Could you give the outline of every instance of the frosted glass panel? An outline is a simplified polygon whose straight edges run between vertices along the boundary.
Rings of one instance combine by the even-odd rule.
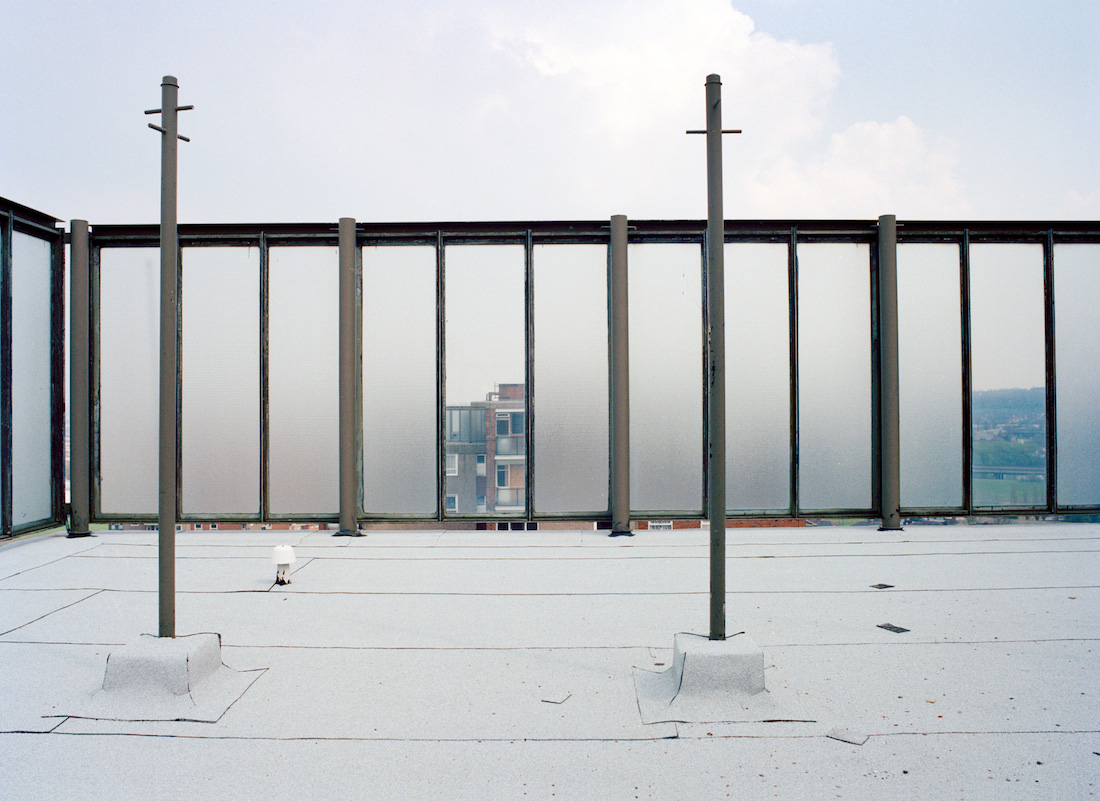
[[[630,504],[633,511],[702,512],[702,285],[702,249],[698,244],[633,244],[628,246],[630,353]]]
[[[446,400],[448,423],[445,434],[447,440],[446,491],[448,510],[456,513],[523,514],[526,510],[524,414],[525,408],[525,254],[522,245],[464,245],[445,248]],[[462,417],[471,419],[469,438],[463,440]],[[483,432],[484,442],[477,442],[477,431]],[[451,419],[459,420],[458,429],[452,426]]]
[[[1077,505],[1100,506],[1100,364],[1100,316],[1096,313],[1100,300],[1100,245],[1056,245],[1054,249],[1054,267],[1056,342],[1058,475],[1057,484],[1059,506]]]
[[[993,508],[1046,506],[1045,356],[1043,254],[1041,244],[978,244],[970,246],[970,266],[973,457],[972,503],[976,507]]]
[[[790,410],[788,248],[785,244],[740,243],[724,245],[725,277],[727,506],[730,511],[788,511],[790,502]]]
[[[609,502],[608,314],[607,283],[608,248],[604,245],[542,245],[534,247],[535,383],[535,507],[538,512],[607,512]]]
[[[239,247],[195,247],[182,250],[182,508],[184,515],[259,514],[259,249]]]
[[[269,405],[268,479],[269,485],[268,508],[273,515],[337,514],[339,510],[338,351],[339,344],[338,251],[337,247],[272,247],[269,251],[268,395]]]
[[[366,513],[433,514],[437,511],[438,427],[436,359],[437,316],[436,287],[436,250],[431,246],[371,247],[362,248],[363,290],[362,332],[363,374],[363,496]]]
[[[800,505],[801,510],[850,509],[869,509],[871,505],[871,374],[869,245],[849,243],[818,243],[798,245],[799,476]]]
[[[52,304],[51,247],[48,241],[15,231],[12,238],[11,286],[12,444],[12,527],[49,520],[52,516],[52,400],[51,396],[52,344]]]
[[[104,248],[99,251],[99,510],[104,514],[158,514],[159,450],[159,311],[160,307],[159,248]]]
[[[963,505],[962,372],[960,288],[960,256],[958,244],[900,244],[897,249],[901,507],[906,508],[958,508]]]

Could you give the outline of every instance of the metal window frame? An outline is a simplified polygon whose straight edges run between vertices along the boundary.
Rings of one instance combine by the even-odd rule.
[[[1100,243],[1100,224],[1068,222],[966,222],[898,221],[898,243],[943,242],[959,246],[962,370],[963,506],[943,509],[903,508],[903,514],[927,516],[1050,514],[1084,515],[1100,513],[1100,505],[1061,507],[1057,498],[1057,410],[1055,362],[1054,245],[1065,243]],[[881,492],[876,462],[879,451],[877,422],[880,414],[875,390],[879,301],[875,278],[878,263],[876,221],[775,220],[726,222],[725,243],[750,242],[786,244],[788,259],[788,324],[790,335],[790,507],[785,510],[727,510],[729,517],[845,518],[878,516]],[[974,509],[972,502],[969,283],[969,244],[1035,242],[1044,247],[1044,307],[1048,467],[1046,504],[1043,508]],[[872,396],[872,508],[801,509],[799,479],[798,245],[816,242],[848,242],[869,244]],[[361,522],[435,520],[487,522],[494,514],[447,514],[445,506],[446,411],[445,402],[446,337],[444,313],[446,250],[449,245],[520,245],[524,246],[526,379],[524,432],[527,457],[527,509],[520,517],[529,521],[582,519],[610,523],[610,496],[607,510],[544,514],[533,507],[536,475],[534,452],[535,411],[534,360],[538,357],[533,315],[533,246],[551,244],[600,244],[610,248],[609,226],[602,221],[423,223],[356,223],[356,247],[426,245],[435,247],[436,273],[437,509],[429,514],[367,514],[362,507],[362,461],[357,461],[360,492],[359,517]],[[260,247],[260,289],[260,509],[248,515],[180,515],[183,522],[335,522],[338,515],[271,515],[268,508],[269,475],[268,338],[270,315],[267,296],[269,248],[276,245],[336,245],[335,224],[238,225],[180,225],[180,247],[240,245]],[[97,226],[92,233],[92,326],[94,434],[93,438],[93,522],[154,521],[157,515],[104,515],[99,507],[98,348],[99,255],[102,247],[158,247],[158,226]],[[629,244],[673,242],[698,244],[702,276],[706,222],[694,220],[630,220]],[[699,519],[706,507],[706,452],[702,452],[703,482],[701,510],[631,510],[632,518]],[[360,329],[357,358],[358,430],[362,432],[362,346]],[[10,296],[5,295],[4,332],[6,353],[10,352]],[[10,291],[10,276],[4,273],[4,294]],[[12,212],[7,210],[4,224],[11,228]],[[5,233],[4,247],[10,250],[10,233]],[[704,413],[702,443],[706,442],[706,417]],[[10,483],[10,456],[4,460]],[[517,520],[516,514],[504,514],[500,519]],[[705,383],[700,397],[705,411]],[[10,502],[10,490],[5,491],[6,507]]]
[[[64,230],[58,226],[58,218],[0,197],[0,485],[2,492],[0,503],[0,540],[61,525],[67,512],[64,496],[64,428],[65,410],[64,387],[65,350],[64,293],[65,275]],[[15,525],[12,488],[13,466],[12,378],[13,236],[17,232],[49,243],[50,254],[50,510],[46,518]]]

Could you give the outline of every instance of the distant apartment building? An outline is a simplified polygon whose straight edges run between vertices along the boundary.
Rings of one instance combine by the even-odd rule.
[[[524,514],[526,507],[526,491],[525,384],[500,384],[482,400],[467,406],[446,406],[445,512],[452,514]]]

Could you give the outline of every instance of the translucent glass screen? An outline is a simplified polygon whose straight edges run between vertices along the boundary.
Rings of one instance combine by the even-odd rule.
[[[144,514],[155,515],[158,510],[159,447],[158,442],[159,401],[159,250],[155,248],[104,248],[99,251],[98,371],[99,387],[99,510],[104,515]]]
[[[16,231],[12,237],[11,280],[11,363],[12,527],[48,520],[52,515],[52,261],[50,242]]]
[[[702,380],[702,248],[696,244],[634,244],[628,245],[630,354],[630,504],[633,511],[701,512],[702,506]]]
[[[1043,252],[1041,244],[975,244],[970,247],[970,280],[973,453],[972,503],[976,507],[993,508],[1045,506],[1046,480],[1045,353]]]
[[[1058,453],[1057,474],[1057,497],[1060,506],[1100,506],[1100,318],[1097,308],[1100,297],[1100,245],[1059,245],[1054,247],[1055,320],[1056,324],[1057,436]]]
[[[801,510],[866,509],[871,507],[871,381],[869,245],[854,243],[815,243],[798,245],[799,493]]]
[[[963,459],[961,322],[959,245],[953,244],[902,244],[897,247],[901,507],[906,508],[960,508],[963,504]]]
[[[724,245],[725,278],[727,506],[731,511],[788,510],[790,501],[790,410],[788,248],[785,244],[738,243]]]
[[[498,438],[523,441],[522,432],[516,432],[513,412],[525,409],[525,255],[523,245],[455,245],[445,249],[445,287],[446,407],[456,410],[468,409],[485,413],[487,430],[499,436],[487,436],[484,444],[464,442],[447,435],[447,453],[459,460],[458,475],[448,477],[446,494],[455,496],[455,513],[513,514],[526,512],[525,454],[497,452]],[[487,476],[477,476],[477,456],[483,455]],[[510,442],[507,450],[518,450],[518,444]],[[508,426],[506,435],[498,429],[498,424]]]
[[[182,510],[185,515],[246,514],[259,515],[259,416],[259,328],[260,282],[258,249],[243,247],[189,247],[182,250],[182,420]]]
[[[338,250],[334,247],[272,247],[269,251],[268,392],[269,416],[269,483],[268,510],[274,515],[338,514],[339,510],[339,398],[338,351],[339,343]]]
[[[437,336],[436,249],[429,246],[382,247],[370,246],[362,249],[362,273],[363,502],[367,514],[434,514],[437,509],[438,466],[436,344]]]
[[[534,437],[535,447],[534,504],[538,512],[608,511],[609,448],[607,259],[609,249],[604,245],[540,245],[534,247],[534,326],[535,406]]]

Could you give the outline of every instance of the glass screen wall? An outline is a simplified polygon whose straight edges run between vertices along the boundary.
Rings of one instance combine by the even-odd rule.
[[[183,515],[258,515],[260,511],[260,277],[258,248],[248,247],[184,247],[181,256],[182,281],[181,384],[181,506]]]
[[[534,446],[534,509],[541,513],[564,513],[582,511],[607,513],[609,502],[609,445],[607,245],[536,245],[533,254],[534,284]]]
[[[445,399],[447,413],[444,511],[455,514],[518,515],[526,514],[526,351],[525,288],[526,262],[524,245],[448,245],[444,255],[446,380]],[[460,423],[464,416],[471,418],[469,439]],[[475,434],[483,430],[484,442],[477,441]],[[452,418],[459,421],[458,428],[452,427]]]
[[[727,508],[732,513],[751,511],[790,512],[790,335],[787,244],[763,243],[726,243],[724,251],[725,276]]]
[[[976,508],[1025,508],[1046,506],[1045,324],[1044,301],[1043,248],[1038,244],[971,244],[970,249],[970,324],[972,392],[972,505]]]
[[[339,513],[338,364],[338,253],[335,247],[294,246],[269,248],[268,303],[268,510],[272,516],[334,515]]]
[[[99,464],[98,512],[106,516],[156,515],[158,510],[159,443],[159,345],[160,277],[159,248],[118,248],[99,249],[98,305]]]
[[[1100,316],[1097,311],[1100,294],[1100,244],[1060,245],[1054,247],[1055,316],[1057,425],[1057,489],[1059,506],[1100,507]]]
[[[869,245],[855,243],[814,243],[798,245],[799,486],[800,510],[865,509],[871,508],[871,370]]]
[[[362,247],[363,290],[362,299],[363,500],[367,515],[436,515],[438,504],[437,308],[436,250],[431,246]]]
[[[49,521],[53,515],[53,260],[51,242],[16,230],[11,237],[11,381],[12,523],[13,529]]]
[[[943,243],[901,243],[897,249],[901,507],[908,509],[957,509],[963,506],[963,457],[960,245]]]
[[[702,513],[703,439],[702,248],[696,243],[632,244],[628,245],[630,353],[630,494],[632,510],[683,513]]]

